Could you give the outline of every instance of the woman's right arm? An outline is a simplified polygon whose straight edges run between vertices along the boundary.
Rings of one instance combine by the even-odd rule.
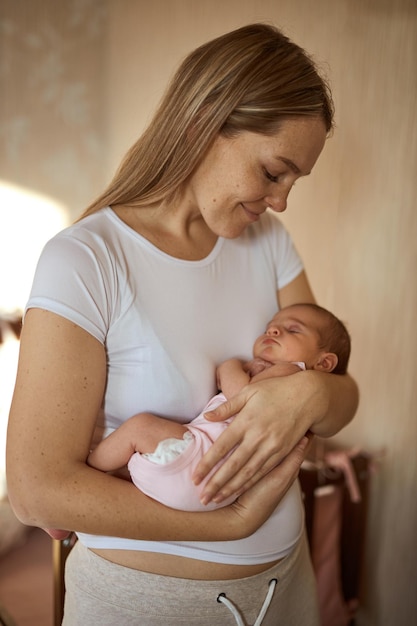
[[[98,412],[100,408],[106,383],[106,354],[101,343],[77,325],[53,313],[39,309],[30,309],[26,315],[22,336],[18,372],[9,420],[7,450],[8,495],[18,517],[28,525],[147,540],[185,540],[211,541],[235,539],[249,535],[267,519],[296,476],[305,453],[305,440],[279,468],[244,494],[235,505],[207,513],[190,513],[170,509],[145,496],[131,483],[89,467],[86,462]]]

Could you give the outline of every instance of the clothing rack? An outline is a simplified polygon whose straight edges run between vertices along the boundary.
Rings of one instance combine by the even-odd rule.
[[[331,450],[322,447],[321,453],[316,454],[316,458],[305,462],[300,471],[299,478],[304,500],[306,530],[319,589],[323,615],[328,613],[327,599],[336,594],[340,589],[339,609],[346,612],[347,618],[346,624],[352,626],[359,603],[361,577],[366,536],[366,529],[372,461],[371,456],[361,451]],[[330,618],[323,617],[323,626],[333,626]],[[333,539],[329,538],[328,528],[333,532]],[[328,589],[329,585],[336,587],[332,590]],[[337,580],[329,574],[336,575]]]

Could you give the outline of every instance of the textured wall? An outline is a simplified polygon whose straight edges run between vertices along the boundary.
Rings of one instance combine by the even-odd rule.
[[[105,105],[103,94],[107,63],[106,52],[106,3],[101,0],[2,0],[0,4],[0,179],[26,189],[47,195],[64,205],[75,216],[97,192],[103,183],[103,153],[105,145]]]

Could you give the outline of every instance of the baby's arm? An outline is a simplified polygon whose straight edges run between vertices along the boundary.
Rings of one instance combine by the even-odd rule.
[[[251,382],[256,382],[270,378],[288,376],[296,373],[302,371],[302,368],[294,363],[283,361],[281,361],[274,364],[255,375],[251,378]]]
[[[301,368],[299,366],[289,362],[283,361],[272,365],[261,359],[256,359],[246,362],[234,358],[226,361],[219,366],[217,370],[217,380],[218,386],[228,399],[239,393],[244,386],[252,382],[257,382],[269,378],[287,376],[299,372]]]
[[[217,369],[217,380],[218,388],[222,391],[226,398],[230,398],[237,394],[244,386],[250,382],[250,374],[244,366],[244,362],[236,358],[231,358],[220,364]]]
[[[89,465],[102,471],[112,471],[126,466],[133,452],[148,453],[154,452],[160,441],[169,438],[182,439],[187,428],[177,422],[165,419],[149,413],[140,413],[130,418],[107,437],[101,441],[89,455],[87,461]]]

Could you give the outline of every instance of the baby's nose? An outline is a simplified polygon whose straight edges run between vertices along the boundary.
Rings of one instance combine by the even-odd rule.
[[[279,335],[279,331],[280,333],[278,326],[274,325],[272,325],[268,327],[267,332],[268,335]]]

